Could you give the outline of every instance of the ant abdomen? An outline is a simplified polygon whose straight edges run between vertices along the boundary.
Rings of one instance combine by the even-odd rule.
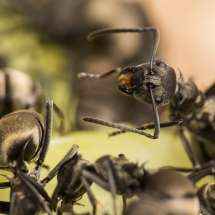
[[[20,110],[22,111],[17,111],[10,114],[4,116],[0,121],[0,145],[1,153],[3,160],[3,162],[8,163],[15,161],[22,153],[25,161],[29,161],[36,155],[39,149],[39,146],[41,142],[43,131],[43,127],[41,123],[40,115],[34,111],[26,110]]]

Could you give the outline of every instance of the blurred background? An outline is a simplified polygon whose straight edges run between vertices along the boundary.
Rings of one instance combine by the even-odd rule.
[[[23,83],[15,91],[25,98],[29,97],[27,106],[34,103],[40,95],[52,97],[58,106],[65,112],[68,128],[73,130],[90,129],[89,124],[82,123],[81,118],[85,116],[94,116],[111,121],[120,122],[127,122],[138,125],[151,120],[151,107],[146,104],[141,104],[133,99],[120,94],[117,90],[114,77],[99,81],[81,81],[76,78],[79,72],[101,73],[116,67],[148,61],[151,48],[151,40],[150,35],[117,35],[100,38],[91,43],[87,42],[86,37],[91,31],[106,27],[130,27],[153,26],[159,29],[161,35],[158,56],[175,69],[180,69],[186,78],[192,77],[203,91],[215,80],[214,66],[215,46],[215,2],[211,1],[191,0],[172,1],[162,0],[153,1],[145,0],[111,0],[107,1],[95,0],[39,0],[0,0],[0,66],[2,70],[10,68],[24,72],[27,76],[23,77],[27,82],[20,81],[20,75],[13,73],[14,82]],[[31,86],[31,94],[25,93],[25,89],[20,89]],[[1,84],[0,95],[4,89]],[[35,83],[29,84],[32,79]]]
[[[176,70],[180,69],[186,78],[192,78],[197,84],[200,89],[204,90],[215,81],[214,65],[215,59],[215,1],[189,0],[174,1],[166,0],[111,0],[105,1],[95,0],[0,0],[0,113],[11,112],[7,108],[17,109],[33,106],[40,111],[45,97],[52,97],[57,105],[64,111],[68,130],[83,130],[99,128],[102,126],[92,127],[80,119],[85,116],[92,116],[116,122],[124,122],[138,125],[152,120],[151,109],[149,105],[140,103],[132,98],[122,95],[118,92],[114,77],[99,81],[79,81],[76,75],[81,72],[102,73],[116,67],[138,64],[148,60],[151,49],[151,40],[150,35],[116,35],[98,38],[91,43],[87,42],[86,37],[93,30],[108,27],[130,27],[155,26],[160,32],[161,37],[157,57],[162,59]],[[177,136],[174,129],[162,129],[160,140],[152,140],[139,135],[125,134],[115,138],[107,138],[107,132],[74,132],[70,135],[54,138],[45,162],[52,167],[61,159],[72,144],[78,144],[83,157],[92,161],[105,153],[116,155],[123,152],[134,162],[144,162],[152,168],[168,165],[186,167],[191,165]],[[105,206],[111,208],[110,197],[101,192],[100,188],[95,188],[102,198]],[[11,96],[15,102],[11,105],[6,105],[11,101],[4,100],[9,82],[11,86]],[[8,190],[1,190],[1,198],[9,199]],[[48,186],[49,193],[53,190],[55,181]]]

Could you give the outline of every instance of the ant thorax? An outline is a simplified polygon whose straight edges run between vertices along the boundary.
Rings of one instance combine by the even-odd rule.
[[[166,105],[168,104],[175,93],[176,87],[176,75],[174,69],[161,60],[156,60],[153,66],[152,71],[149,63],[143,64],[139,66],[137,66],[138,74],[139,77],[136,77],[136,80],[139,82],[142,81],[141,86],[138,82],[139,85],[136,89],[134,93],[134,95],[138,100],[143,101],[150,103],[152,103],[150,94],[149,90],[149,86],[151,86],[155,101],[157,105]]]
[[[215,112],[214,108],[215,104],[215,96],[208,98],[206,98],[204,104],[199,112],[198,111],[197,118],[198,120],[202,120],[200,121],[206,125],[204,125],[205,129],[207,127],[211,127],[214,131],[215,129]]]
[[[180,77],[181,80],[177,80],[177,85],[175,94],[172,99],[170,105],[170,109],[171,117],[175,120],[179,119],[183,119],[183,121],[189,121],[192,119],[196,119],[196,117],[199,112],[204,104],[205,99],[203,93],[199,90],[194,82],[190,80],[186,81],[186,82]]]
[[[137,163],[129,162],[126,157],[122,154],[117,157],[115,157],[108,155],[103,156],[96,161],[95,170],[96,170],[96,174],[100,176],[103,180],[108,181],[107,166],[106,167],[107,162],[110,162],[112,170],[114,173],[115,178],[115,182],[117,189],[117,193],[121,195],[122,194],[128,196],[126,197],[130,197],[138,193],[141,188],[141,183],[145,174],[145,169],[139,166],[138,165]]]

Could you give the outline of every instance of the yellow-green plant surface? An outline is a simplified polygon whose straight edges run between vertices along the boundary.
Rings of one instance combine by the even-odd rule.
[[[189,167],[190,164],[181,144],[180,140],[172,129],[165,129],[161,133],[160,140],[152,140],[140,135],[132,134],[124,134],[116,137],[108,138],[107,133],[109,131],[103,132],[98,131],[86,132],[75,132],[63,137],[54,137],[51,143],[49,151],[45,163],[52,167],[63,157],[73,144],[78,144],[80,148],[80,152],[84,158],[92,161],[96,160],[100,156],[106,154],[118,155],[119,153],[123,153],[132,161],[141,163],[146,161],[146,168],[155,168],[166,165],[185,167]],[[111,198],[110,194],[104,191],[94,184],[92,188],[96,197],[99,201],[99,209],[112,210]],[[90,210],[89,204],[86,197],[85,197],[79,202],[84,204],[84,206],[76,206],[77,211],[83,211]],[[9,196],[8,190],[0,190],[0,200],[8,200]],[[52,192],[56,183],[56,180],[54,180],[48,184],[46,188],[50,195]],[[47,173],[44,169],[43,176]],[[120,204],[121,200],[116,202]],[[0,178],[1,181],[6,179]]]

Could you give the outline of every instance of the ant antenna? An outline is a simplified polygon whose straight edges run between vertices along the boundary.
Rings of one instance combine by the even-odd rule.
[[[139,33],[152,32],[153,34],[153,46],[151,55],[150,59],[150,63],[151,73],[153,68],[154,58],[155,58],[159,43],[159,32],[156,28],[152,27],[144,27],[142,28],[107,28],[99,30],[97,30],[91,33],[87,36],[87,40],[90,41],[91,41],[95,38],[101,36],[103,36],[107,34],[120,33]]]

